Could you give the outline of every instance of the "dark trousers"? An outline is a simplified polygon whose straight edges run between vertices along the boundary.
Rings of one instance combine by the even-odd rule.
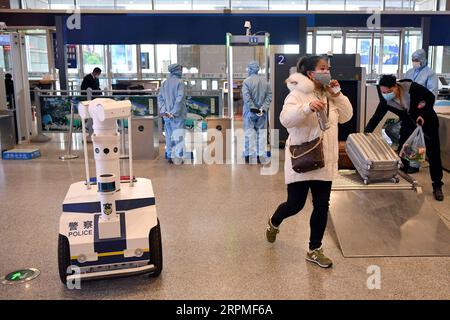
[[[442,185],[443,172],[441,158],[439,134],[439,121],[428,121],[431,123],[425,122],[423,129],[425,137],[426,153],[430,167],[429,166],[431,180],[432,180],[433,187],[441,187]],[[400,151],[402,149],[403,145],[415,129],[417,125],[411,120],[402,120],[402,123],[400,131],[399,146],[398,150]],[[409,166],[409,161],[402,159],[405,171]]]
[[[304,181],[292,183],[287,185],[287,189],[288,195],[287,202],[280,204],[271,219],[272,224],[277,227],[281,224],[283,220],[300,212],[303,208],[306,201],[309,189],[311,189],[313,204],[313,211],[310,220],[310,230],[311,228],[309,249],[313,250],[321,247],[324,233],[326,228],[328,216],[329,204],[332,182],[330,181],[323,181],[313,180],[311,181]]]

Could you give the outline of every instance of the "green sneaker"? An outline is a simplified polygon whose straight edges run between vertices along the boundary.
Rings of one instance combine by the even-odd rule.
[[[268,242],[273,243],[275,242],[277,234],[279,233],[279,228],[272,225],[271,220],[271,218],[269,218],[268,223],[268,225],[266,229],[266,238]]]
[[[306,259],[307,261],[318,264],[320,267],[324,268],[328,268],[332,266],[332,260],[325,256],[322,248],[319,248],[312,251],[307,252]]]

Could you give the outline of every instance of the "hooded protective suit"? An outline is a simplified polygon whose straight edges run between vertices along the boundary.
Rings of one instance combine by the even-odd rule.
[[[437,98],[438,92],[438,79],[436,75],[433,70],[429,67],[427,65],[426,53],[423,49],[419,49],[412,54],[412,61],[417,61],[421,64],[407,71],[404,77],[406,79],[410,79],[416,82],[425,87],[432,92]]]
[[[160,116],[162,116],[164,120],[165,135],[166,141],[166,154],[168,158],[177,158],[182,157],[184,146],[184,131],[179,130],[175,132],[175,130],[180,129],[184,130],[184,126],[187,113],[185,102],[184,88],[184,84],[181,78],[182,74],[182,66],[179,64],[171,64],[168,68],[170,74],[167,80],[162,83],[158,96],[158,109]]]
[[[272,99],[272,92],[269,84],[264,77],[258,75],[259,65],[256,61],[253,61],[248,64],[248,77],[244,80],[242,88],[242,94],[244,103],[243,110],[243,115],[245,136],[244,157],[250,156],[253,157],[257,155],[261,157],[265,157],[265,149],[267,142],[267,133],[261,129],[267,129],[267,115]],[[255,150],[255,143],[257,140],[258,150]]]

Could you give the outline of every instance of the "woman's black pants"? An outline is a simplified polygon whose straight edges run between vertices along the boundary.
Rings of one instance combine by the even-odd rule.
[[[311,189],[313,204],[313,211],[310,220],[310,227],[311,231],[310,236],[309,249],[313,250],[321,247],[324,233],[326,228],[328,216],[329,204],[332,181],[327,181],[311,180],[309,181],[302,181],[289,184],[287,186],[288,197],[286,202],[281,204],[274,213],[271,219],[272,224],[277,227],[281,224],[283,220],[300,212],[303,208],[307,198],[308,192]]]

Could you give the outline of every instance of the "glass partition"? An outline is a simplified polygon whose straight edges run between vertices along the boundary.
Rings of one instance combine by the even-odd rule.
[[[156,10],[190,10],[192,9],[192,5],[191,1],[181,0],[154,0],[155,11]]]
[[[306,0],[294,0],[296,1],[288,0],[270,0],[269,3],[269,10],[288,10],[286,11],[293,10],[306,10]]]
[[[26,35],[25,37],[27,56],[28,72],[33,73],[45,73],[49,72],[48,59],[46,34],[42,35]]]
[[[156,72],[155,63],[155,46],[153,45],[144,44],[142,45],[141,46],[141,64],[142,72],[145,76],[146,73],[154,73]]]
[[[201,0],[193,0],[192,2],[193,10],[222,10],[225,8],[229,8],[229,0],[207,0],[209,1]]]
[[[325,1],[321,0],[309,0],[309,6],[308,10],[313,11],[323,11],[340,10],[344,10],[345,8],[345,0],[329,0]]]
[[[114,9],[115,5],[114,0],[77,0],[77,4],[79,8],[84,9]]]
[[[121,10],[152,10],[152,0],[116,0],[116,9]]]
[[[111,45],[111,72],[114,74],[137,74],[137,63],[136,59],[137,55],[136,50],[136,45]]]

